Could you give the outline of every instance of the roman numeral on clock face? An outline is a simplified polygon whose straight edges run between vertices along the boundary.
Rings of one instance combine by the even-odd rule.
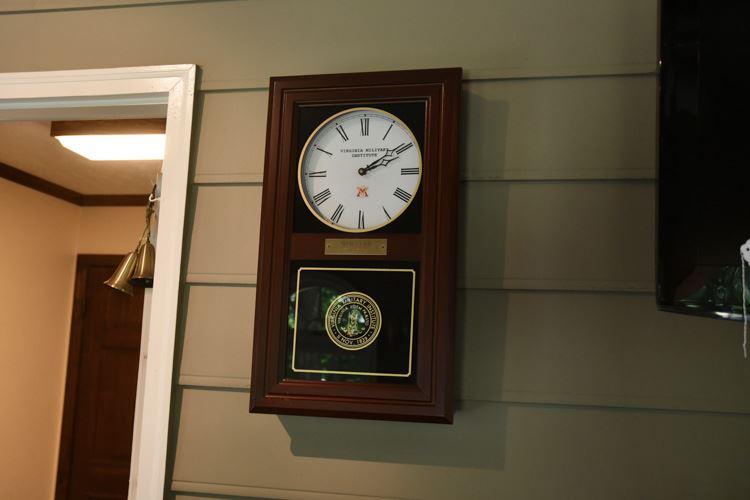
[[[331,217],[331,221],[338,224],[340,220],[344,210],[343,204],[339,204],[334,212]]]
[[[391,124],[384,135],[382,139],[383,140],[385,140],[386,137],[391,130],[393,126],[393,123],[391,123]]]
[[[345,131],[341,125],[337,125],[335,129],[338,132],[342,139],[345,142],[349,140],[349,138]]]
[[[419,173],[419,168],[417,167],[411,167],[409,168],[401,168],[401,175],[418,175]]]
[[[400,154],[409,149],[413,146],[413,143],[409,143],[407,144],[402,144],[395,149],[395,153],[400,155]]]
[[[365,227],[364,212],[361,210],[359,210],[358,221],[358,229],[364,229]]]
[[[332,194],[331,195],[330,189],[326,188],[325,190],[313,196],[313,198],[314,202],[318,205],[320,205],[330,198]]]
[[[398,198],[407,203],[411,200],[411,195],[406,191],[400,188],[396,188],[396,189],[393,194]]]
[[[365,117],[360,119],[361,129],[361,136],[369,136],[369,118]]]
[[[391,218],[390,214],[387,211],[384,206],[382,207],[385,214],[388,220],[392,219]]]
[[[314,172],[308,172],[307,175],[309,177],[326,177],[327,175],[327,171],[316,171]],[[402,174],[403,176],[403,171]]]

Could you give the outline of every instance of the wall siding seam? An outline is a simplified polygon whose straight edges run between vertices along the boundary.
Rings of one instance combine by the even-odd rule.
[[[217,376],[199,376],[183,374],[181,373],[178,380],[178,385],[186,389],[194,388],[197,390],[204,390],[202,389],[212,390],[231,389],[231,390],[244,389],[239,392],[250,392],[250,376],[243,379],[233,377]],[[224,385],[219,382],[231,380],[231,384]],[[243,380],[243,382],[235,385],[235,381]],[[249,374],[249,365],[248,372]]]
[[[215,184],[219,183],[230,184],[261,184],[263,179],[263,174],[255,172],[249,172],[245,173],[196,173],[192,183],[199,185],[202,184]]]
[[[530,288],[510,287],[496,288],[465,286],[458,286],[456,290],[463,291],[471,291],[494,292],[501,293],[518,292],[540,294],[550,293],[551,294],[557,294],[561,293],[568,294],[593,294],[605,296],[606,295],[631,295],[655,296],[655,288],[651,290],[617,289],[596,289],[592,288],[588,289],[544,288]]]
[[[210,282],[202,282],[190,283],[186,281],[185,284],[189,287],[199,287],[232,288],[256,288],[256,283],[249,284],[239,283],[232,283]]]
[[[496,173],[462,173],[458,181],[463,184],[472,183],[538,183],[615,182],[642,182],[652,184],[656,182],[656,169],[642,168],[644,169],[631,169],[593,170],[589,172],[574,170],[568,171],[564,169],[543,169],[533,170],[517,169]],[[196,187],[234,187],[238,186],[263,187],[262,174],[242,174],[223,177],[209,175],[197,174],[191,184]]]
[[[651,295],[655,293],[655,286],[652,282],[634,281],[600,280],[575,280],[513,279],[497,277],[459,276],[457,290],[527,291],[538,292],[568,292],[619,293]],[[257,274],[243,274],[198,273],[188,272],[184,283],[188,285],[235,285],[256,286]]]
[[[584,280],[512,278],[459,275],[458,280],[458,289],[481,290],[487,289],[492,290],[504,290],[508,291],[517,290],[546,291],[619,293],[632,293],[651,294],[655,293],[655,284],[651,282],[624,280]]]
[[[460,177],[460,182],[527,182],[564,181],[615,181],[619,180],[626,181],[635,180],[656,181],[656,168],[643,167],[645,168],[581,169],[551,169],[547,168],[533,169],[518,168],[514,169],[505,169],[499,172],[478,170],[461,172]]]
[[[586,66],[563,68],[527,68],[463,69],[463,83],[496,81],[534,80],[598,78],[658,77],[658,61],[653,63],[627,64],[608,66]],[[270,77],[265,79],[259,78],[252,78],[232,80],[217,80],[207,79],[201,82],[201,93],[238,92],[244,91],[252,92],[269,90],[268,82]]]
[[[652,62],[634,63],[627,63],[611,65],[594,65],[572,66],[553,68],[544,67],[530,68],[510,68],[464,69],[463,76],[463,82],[482,81],[507,80],[558,79],[585,78],[599,78],[645,76],[658,76],[659,67],[657,61]]]
[[[555,393],[540,393],[532,391],[502,391],[509,396],[498,400],[455,396],[456,407],[459,412],[462,403],[471,403],[561,408],[594,410],[598,409],[605,410],[655,412],[663,412],[679,414],[696,414],[722,416],[745,416],[750,417],[750,408],[740,407],[733,408],[728,404],[720,402],[707,402],[700,404],[689,401],[676,399],[666,400],[664,404],[657,404],[648,402],[653,398],[621,395],[616,395]],[[191,384],[182,384],[182,375],[179,384],[183,390],[210,391],[250,393],[250,380],[248,376],[243,387],[218,385],[209,383],[201,384],[197,377],[191,377]],[[595,399],[604,397],[612,399],[606,404]],[[209,377],[215,381],[223,377]]]
[[[53,7],[49,7],[34,5],[45,2],[29,2],[33,4],[23,8],[4,8],[0,7],[0,16],[38,14],[61,13],[83,11],[105,10],[148,7],[154,7],[169,6],[189,4],[212,3],[224,2],[228,0],[143,0],[139,1],[135,1],[116,3],[104,3],[93,1],[88,5],[81,5],[80,2],[72,2],[69,6],[61,5]]]
[[[196,284],[211,284],[215,285],[222,284],[247,285],[255,285],[257,281],[257,274],[243,273],[198,273],[189,271],[185,278],[185,284],[193,285]]]
[[[234,377],[219,375],[198,375],[181,373],[179,377],[179,385],[185,387],[189,386],[196,387],[222,388],[239,389],[249,389],[250,385],[250,381],[249,377]]]
[[[313,500],[336,499],[344,500],[348,499],[365,500],[410,500],[403,497],[378,497],[327,491],[296,490],[290,489],[255,487],[257,486],[187,481],[174,479],[171,484],[172,491],[183,493],[199,493],[229,495],[234,496],[272,498],[286,500]]]
[[[228,181],[230,180],[206,180],[202,179],[200,180],[195,180],[191,183],[193,187],[201,188],[206,187],[214,188],[219,187],[263,187],[262,181],[236,180]]]
[[[612,411],[649,413],[666,413],[676,415],[681,415],[721,417],[750,417],[750,409],[745,408],[730,410],[709,410],[697,407],[693,408],[681,405],[663,406],[656,406],[644,404],[613,404],[566,402],[551,402],[532,400],[511,399],[502,401],[501,404],[529,407],[551,408],[565,410]],[[496,403],[491,401],[465,399],[464,401],[476,403]]]

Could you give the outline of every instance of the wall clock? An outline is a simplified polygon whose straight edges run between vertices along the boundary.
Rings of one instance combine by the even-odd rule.
[[[250,404],[250,412],[440,422],[452,422],[452,374],[454,313],[458,131],[461,69],[443,69],[271,78],[270,86]]]
[[[400,216],[413,200],[420,183],[422,170],[421,154],[412,130],[396,116],[376,108],[358,107],[339,112],[326,119],[309,137],[301,153],[298,172],[300,194],[311,212],[322,222],[335,230],[347,232],[369,232],[389,224]],[[328,150],[338,151],[336,155]]]

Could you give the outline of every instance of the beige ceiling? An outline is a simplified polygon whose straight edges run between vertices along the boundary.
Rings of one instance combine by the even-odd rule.
[[[50,134],[50,121],[0,121],[0,162],[51,182],[85,195],[102,194],[148,194],[161,167],[162,161],[91,161],[64,148]]]

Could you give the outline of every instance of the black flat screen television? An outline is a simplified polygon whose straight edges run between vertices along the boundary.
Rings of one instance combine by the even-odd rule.
[[[662,310],[730,319],[742,319],[743,287],[739,248],[750,236],[750,0],[661,0],[660,39],[661,61],[660,76],[657,269],[657,303]]]

